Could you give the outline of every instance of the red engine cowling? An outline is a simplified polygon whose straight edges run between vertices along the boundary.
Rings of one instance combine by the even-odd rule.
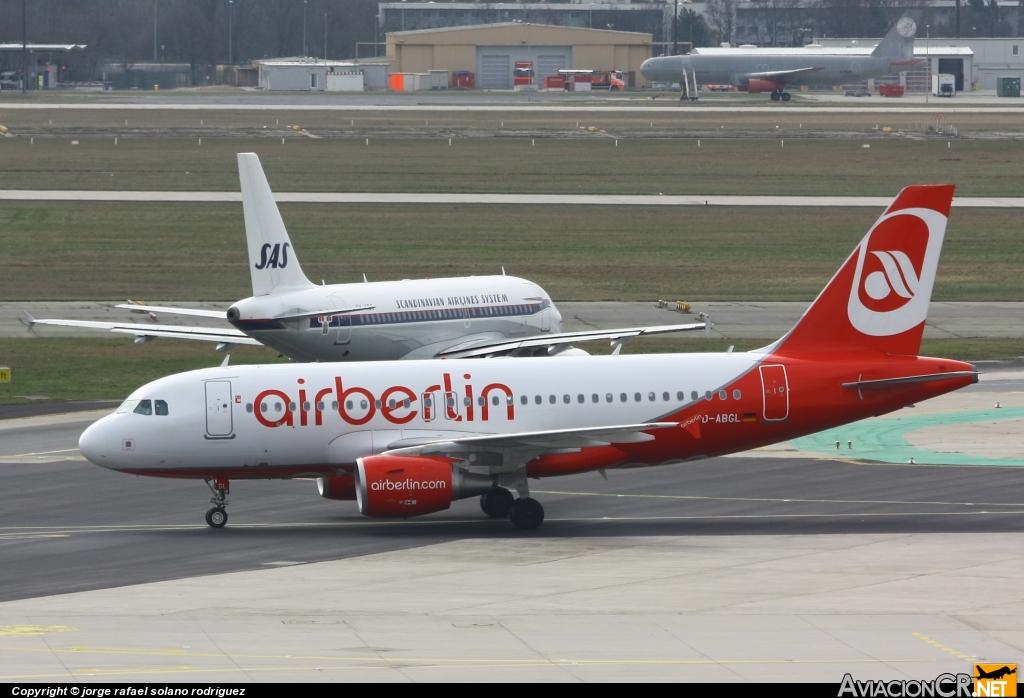
[[[761,79],[749,79],[746,89],[749,93],[773,92],[777,91],[781,92],[783,90],[783,86],[771,80]]]
[[[346,500],[350,501],[356,499],[356,491],[354,474],[349,476],[321,477],[317,478],[318,489],[321,496],[328,499],[337,500]]]
[[[356,497],[361,514],[377,517],[406,517],[422,515],[448,509],[452,501],[485,493],[494,486],[492,479],[487,476],[463,472],[446,457],[375,455],[357,459],[355,478]]]

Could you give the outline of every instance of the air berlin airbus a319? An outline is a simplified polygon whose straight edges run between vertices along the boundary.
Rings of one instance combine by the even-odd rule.
[[[89,427],[79,440],[82,453],[97,465],[137,475],[205,479],[214,493],[206,522],[223,527],[230,479],[317,478],[321,495],[330,499],[357,499],[359,511],[367,516],[408,517],[449,509],[452,501],[477,496],[486,515],[509,518],[518,528],[537,528],[545,515],[540,503],[529,497],[528,480],[617,467],[654,466],[742,451],[892,411],[978,381],[972,364],[918,355],[953,192],[952,185],[906,187],[891,204],[789,334],[768,347],[747,353],[584,356],[555,359],[414,361],[353,365],[325,363],[211,368],[167,377],[142,386],[115,412]]]

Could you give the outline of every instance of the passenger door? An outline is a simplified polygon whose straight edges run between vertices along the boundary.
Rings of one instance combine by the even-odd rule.
[[[763,365],[759,367],[762,382],[763,394],[763,420],[768,421],[782,421],[788,419],[789,403],[789,397],[788,380],[785,365]]]
[[[233,428],[232,419],[232,404],[231,383],[227,381],[209,381],[205,383],[206,399],[206,429],[209,437],[222,438],[229,437],[232,433]]]

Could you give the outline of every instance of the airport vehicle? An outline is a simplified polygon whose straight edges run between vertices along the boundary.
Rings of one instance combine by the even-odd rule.
[[[513,75],[514,81],[514,86],[529,85],[534,85],[534,74],[533,63],[530,61],[516,61],[514,65],[514,71]]]
[[[614,70],[612,71],[599,71],[593,74],[591,84],[593,90],[603,89],[607,89],[611,91],[626,91],[626,83],[621,70]]]
[[[641,66],[641,73],[650,81],[679,82],[682,86],[680,99],[698,99],[698,84],[729,84],[749,93],[769,92],[772,101],[790,101],[791,97],[787,89],[791,86],[830,86],[850,84],[900,71],[920,61],[912,55],[917,26],[912,16],[903,16],[873,50],[860,48],[828,48],[817,45],[788,48],[700,48],[687,55],[649,58]]]
[[[956,79],[954,75],[950,74],[932,74],[931,79],[931,92],[933,96],[950,97],[954,97],[956,93]]]
[[[78,443],[84,456],[97,465],[135,475],[204,479],[214,492],[206,522],[215,527],[224,526],[230,479],[317,478],[322,497],[355,501],[366,516],[410,517],[448,509],[453,501],[477,496],[487,516],[506,517],[518,528],[535,529],[545,517],[542,505],[530,496],[528,480],[620,467],[653,466],[738,452],[896,410],[978,381],[972,364],[918,355],[954,187],[909,186],[893,201],[793,329],[776,343],[745,353],[588,356],[520,361],[420,361],[387,363],[226,366],[173,375],[140,387],[117,410],[86,429]]]
[[[561,316],[542,287],[522,278],[500,275],[326,285],[317,286],[305,277],[256,153],[241,153],[238,160],[253,296],[237,302],[225,311],[127,304],[116,307],[148,313],[167,313],[225,319],[236,329],[139,323],[27,318],[30,330],[37,325],[87,327],[135,336],[138,345],[162,336],[216,342],[219,352],[237,344],[266,345],[297,361],[362,361],[449,357],[551,355],[561,353],[585,353],[573,346],[579,342],[602,340],[621,341],[628,337],[692,330],[710,330],[710,323],[702,323],[561,333]]]

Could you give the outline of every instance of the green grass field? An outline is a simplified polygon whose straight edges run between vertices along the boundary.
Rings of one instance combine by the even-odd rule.
[[[54,339],[20,338],[16,339],[0,339],[0,364],[12,367],[12,383],[0,385],[0,405],[39,401],[103,399],[122,399],[144,383],[172,373],[220,365],[224,355],[214,352],[208,343],[170,340],[159,340],[137,347],[129,339]],[[967,360],[1002,359],[1018,357],[1024,354],[1024,341],[1002,339],[976,339],[972,340],[925,340],[921,354]],[[733,344],[736,351],[744,351],[764,346],[774,339],[726,340],[722,339],[687,338],[683,339],[643,339],[627,344],[623,353],[686,352],[724,351]],[[281,361],[272,351],[256,347],[236,347],[230,352],[232,364],[268,363]],[[610,350],[606,343],[593,342],[581,346],[593,354],[607,354]]]
[[[311,279],[335,283],[360,281],[364,272],[372,280],[500,273],[500,268],[539,283],[557,300],[651,300],[662,298],[709,300],[810,300],[820,291],[880,213],[872,209],[824,209],[693,207],[673,208],[647,207],[290,205],[280,207],[304,270]],[[100,299],[236,300],[250,295],[241,204],[129,204],[6,202],[0,205],[0,254],[6,263],[0,279],[0,298],[9,301]],[[1020,271],[1024,266],[1021,212],[1010,209],[953,210],[934,293],[935,300],[996,301],[1024,300]]]
[[[0,180],[4,189],[200,190],[238,191],[236,152],[257,151],[274,191],[368,191],[629,194],[716,194],[893,196],[904,186],[915,183],[955,183],[959,196],[1024,196],[1024,140],[959,140],[947,147],[947,140],[873,139],[865,150],[861,139],[785,139],[781,130],[778,138],[750,139],[715,138],[689,139],[630,138],[618,141],[603,135],[575,139],[538,137],[533,147],[530,138],[456,138],[449,147],[447,134],[429,138],[371,137],[368,147],[363,138],[288,138],[283,146],[279,138],[203,138],[142,138],[120,137],[116,147],[112,138],[79,137],[80,145],[72,146],[70,137],[52,138],[0,138]]]

